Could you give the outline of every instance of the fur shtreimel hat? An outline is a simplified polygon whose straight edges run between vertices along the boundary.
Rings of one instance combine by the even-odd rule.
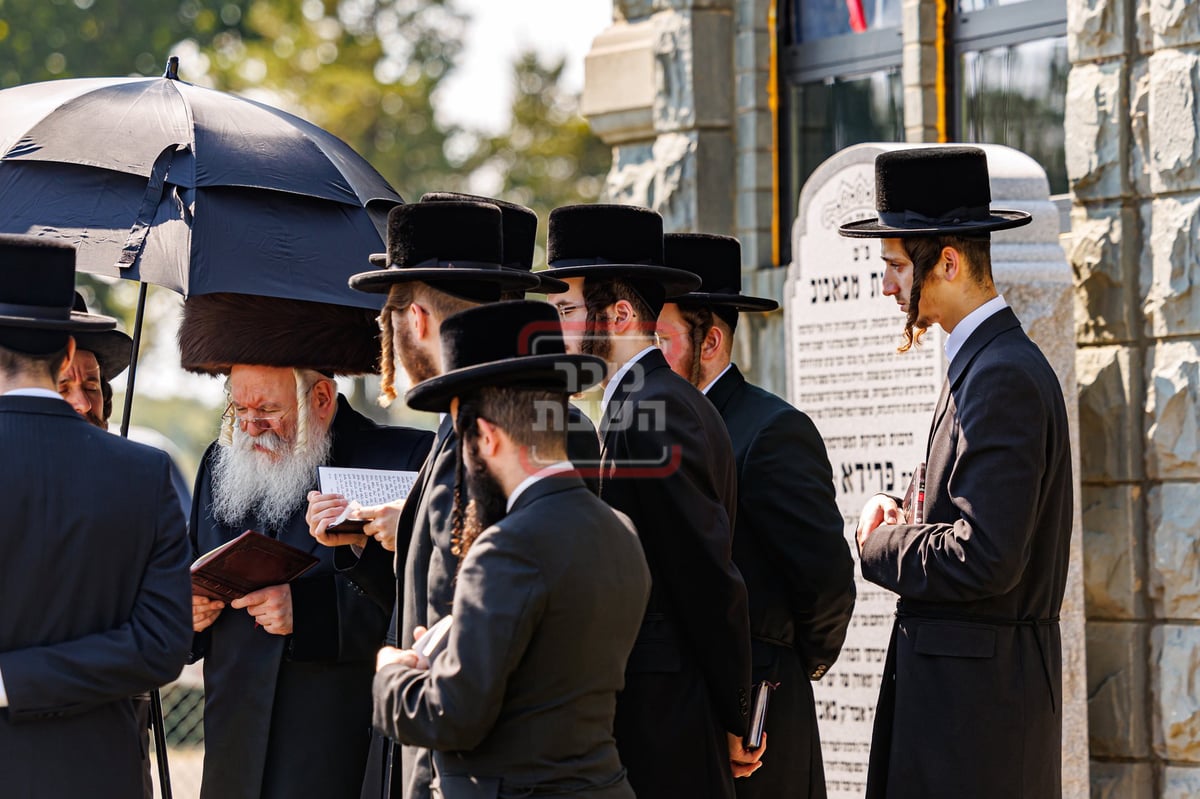
[[[878,154],[875,161],[877,218],[840,225],[839,233],[846,237],[901,238],[946,235],[970,236],[1026,225],[1032,220],[1030,214],[1022,211],[990,209],[991,196],[986,153],[977,147],[956,146],[901,149]]]
[[[235,364],[310,369],[327,374],[352,375],[378,372],[380,353],[379,329],[375,316],[367,309],[306,301],[228,293],[191,296],[186,300],[178,337],[182,367],[190,371],[207,374],[227,374]]]

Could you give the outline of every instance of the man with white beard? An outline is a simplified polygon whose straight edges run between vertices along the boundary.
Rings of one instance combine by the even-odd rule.
[[[189,531],[196,556],[252,528],[319,557],[319,565],[289,584],[270,586],[227,603],[193,596],[194,659],[205,658],[205,758],[201,796],[206,799],[252,799],[295,796],[358,797],[367,752],[374,654],[386,636],[389,614],[357,588],[348,574],[335,571],[331,551],[308,535],[306,494],[317,486],[317,466],[417,470],[431,447],[431,432],[380,426],[356,412],[338,392],[332,375],[374,372],[380,359],[377,328],[371,311],[298,301],[220,294],[191,297],[185,304],[180,343],[183,366],[193,371],[228,375],[229,404],[223,418],[221,438],[206,451],[196,483]]]

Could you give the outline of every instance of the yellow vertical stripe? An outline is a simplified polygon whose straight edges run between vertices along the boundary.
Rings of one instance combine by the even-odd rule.
[[[946,44],[949,19],[947,0],[933,0],[936,4],[935,49],[937,62],[935,84],[937,121],[936,119],[937,141],[943,143],[950,141],[948,122],[947,72],[949,65],[946,56]]]
[[[771,236],[771,266],[780,266],[781,252],[780,234],[781,228],[781,206],[780,199],[779,150],[778,121],[779,105],[778,62],[777,0],[770,0],[767,19],[769,50],[768,105],[771,120],[772,198]]]

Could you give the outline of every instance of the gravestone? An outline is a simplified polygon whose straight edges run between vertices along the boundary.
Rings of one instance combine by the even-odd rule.
[[[854,532],[863,503],[876,492],[904,495],[915,468],[925,459],[929,428],[947,368],[943,331],[935,325],[908,353],[898,353],[905,318],[894,299],[883,295],[879,239],[846,239],[836,233],[840,224],[875,216],[874,156],[907,144],[865,144],[845,149],[822,164],[803,186],[793,229],[793,259],[785,292],[790,401],[812,418],[826,442],[848,543],[857,560]],[[1058,239],[1058,212],[1049,199],[1044,171],[1030,157],[1004,146],[982,145],[988,156],[993,207],[1026,210],[1035,216],[1032,225],[993,234],[993,273],[999,289],[1055,369],[1064,388],[1072,431],[1076,505],[1070,574],[1062,613],[1064,725],[1063,734],[1064,797],[1083,799],[1088,795],[1086,706],[1078,476],[1077,405],[1074,371],[1072,276]],[[864,794],[875,705],[892,626],[896,595],[864,580],[856,568],[858,599],[839,662],[814,686],[829,799],[860,799]]]

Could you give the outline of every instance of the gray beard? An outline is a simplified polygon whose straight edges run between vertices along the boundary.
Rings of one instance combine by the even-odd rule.
[[[319,436],[310,428],[308,446],[301,452],[293,451],[290,443],[271,430],[265,431],[256,438],[243,432],[235,425],[232,446],[218,448],[212,467],[212,514],[216,521],[227,526],[237,526],[250,517],[270,529],[281,529],[305,501],[307,493],[316,482],[317,467],[327,463],[332,445],[331,430],[327,428]],[[279,461],[272,460],[267,453],[259,452],[252,448],[254,444],[262,445],[277,453],[285,453]]]

